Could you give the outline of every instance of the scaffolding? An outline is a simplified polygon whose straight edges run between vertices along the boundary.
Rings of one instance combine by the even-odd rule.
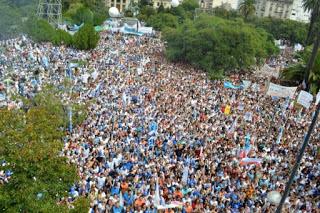
[[[62,5],[61,0],[39,0],[38,8],[37,13],[38,17],[45,19],[51,24],[56,27],[61,24],[62,18]]]

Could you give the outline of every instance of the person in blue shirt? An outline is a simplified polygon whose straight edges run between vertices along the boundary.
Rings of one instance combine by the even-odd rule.
[[[123,207],[120,206],[119,202],[117,202],[112,208],[112,213],[124,213],[124,211]]]
[[[125,205],[126,206],[131,206],[134,202],[134,196],[131,190],[128,190],[130,191],[124,193],[123,197]]]
[[[111,195],[119,195],[120,193],[120,187],[118,186],[113,186],[111,189]]]

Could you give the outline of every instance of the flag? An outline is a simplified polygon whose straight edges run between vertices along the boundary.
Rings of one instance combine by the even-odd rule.
[[[160,193],[158,177],[156,177],[156,186],[154,200],[154,204],[155,206],[159,206],[160,204]]]
[[[244,149],[247,155],[250,151],[251,149],[251,135],[248,133],[245,138],[245,145]]]
[[[152,132],[157,132],[158,126],[158,125],[154,120],[149,126],[149,131]]]
[[[99,83],[95,89],[94,92],[93,96],[96,97],[98,97],[99,96],[101,91],[102,83]]]
[[[276,142],[278,145],[281,141],[281,139],[283,134],[284,126],[282,126],[281,128],[280,126],[280,131]]]
[[[182,179],[182,183],[186,184],[188,179],[188,174],[189,170],[188,165],[186,166],[184,166],[183,170]]]
[[[71,133],[73,128],[72,121],[72,110],[70,106],[69,109],[68,113],[69,119],[69,130]]]
[[[234,132],[237,125],[238,116],[234,121],[232,125],[229,129],[228,132],[228,134],[232,134]]]
[[[228,89],[241,89],[244,87],[242,86],[237,86],[232,84],[232,82],[226,81],[228,82],[224,82],[224,87]]]
[[[225,108],[224,113],[225,115],[229,115],[231,111],[231,106],[229,105],[228,104]]]
[[[122,207],[124,206],[124,201],[123,196],[121,191],[120,192],[119,204],[121,208]]]
[[[261,165],[262,161],[262,159],[258,158],[243,158],[242,160],[241,158],[240,165],[251,165],[249,164]]]

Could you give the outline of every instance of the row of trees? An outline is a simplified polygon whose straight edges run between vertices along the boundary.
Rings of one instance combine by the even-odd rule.
[[[38,19],[29,19],[25,26],[25,31],[34,41],[39,42],[51,42],[56,45],[64,45],[77,48],[77,49],[86,50],[95,48],[99,40],[99,34],[95,30],[92,24],[87,23],[83,25],[76,34],[72,36],[67,32],[60,29],[56,29],[49,24],[46,20]]]
[[[199,7],[198,1],[194,0],[184,0],[178,7],[169,9],[164,9],[163,5],[159,5],[161,6],[156,10],[150,5],[146,2],[141,2],[140,7],[141,8],[140,12],[138,16],[139,19],[146,22],[147,24],[148,25],[153,27],[157,30],[162,30],[167,27],[172,27],[174,28],[185,21],[193,19],[195,9]]]
[[[67,123],[66,108],[55,94],[53,88],[46,88],[33,99],[24,101],[24,108],[11,110],[3,109],[0,110],[0,152],[1,170],[9,171],[13,172],[10,179],[7,183],[0,185],[0,212],[70,212],[70,210],[66,204],[57,205],[61,198],[68,198],[68,189],[79,180],[77,172],[76,166],[68,163],[66,157],[61,157],[60,153],[63,147],[63,143],[62,138],[65,134],[64,130]],[[89,201],[86,197],[78,200],[73,204],[75,207],[71,212],[87,212],[89,207]]]
[[[143,20],[149,25],[164,32],[164,38],[168,42],[167,49],[167,55],[171,60],[178,61],[187,61],[208,71],[213,74],[214,73],[213,77],[222,76],[225,70],[230,70],[247,68],[256,63],[259,63],[264,58],[278,52],[273,44],[273,39],[282,39],[288,41],[292,44],[298,43],[306,45],[310,45],[314,44],[311,52],[308,47],[310,58],[302,60],[304,66],[296,66],[289,70],[295,70],[294,77],[298,69],[300,73],[299,76],[304,76],[305,82],[309,82],[308,87],[312,87],[312,91],[316,91],[320,87],[318,81],[318,75],[313,67],[317,56],[318,49],[320,42],[319,38],[320,32],[319,26],[320,6],[319,1],[309,0],[304,1],[305,10],[311,11],[311,25],[290,20],[277,19],[268,17],[264,18],[254,17],[255,11],[255,0],[245,0],[240,5],[239,11],[228,11],[222,8],[217,8],[212,12],[217,16],[221,18],[226,22],[239,24],[241,27],[246,26],[247,32],[251,31],[252,35],[260,34],[256,39],[263,42],[256,42],[257,45],[247,53],[247,47],[251,46],[252,42],[237,36],[233,39],[226,38],[220,40],[221,35],[217,31],[217,26],[210,28],[213,22],[220,23],[215,17],[207,18],[193,22],[194,14],[194,9],[199,7],[197,1],[193,0],[185,0],[178,8],[164,9],[162,5],[156,11],[147,3],[140,5],[141,10],[138,17]],[[234,46],[234,42],[239,38],[246,48],[234,48],[232,51],[226,51],[218,57],[221,46],[222,48],[231,50]],[[240,30],[231,25],[218,26],[224,28],[223,32],[229,32]],[[218,51],[213,51],[213,37],[218,45]],[[201,22],[205,24],[199,28],[195,27],[197,22]],[[192,39],[201,41],[204,45],[198,44],[197,46]],[[210,26],[207,30],[203,26]],[[265,45],[266,49],[260,49]],[[206,55],[208,53],[212,54],[210,56]],[[209,57],[217,58],[213,60]],[[239,53],[234,56],[233,53]],[[196,57],[200,55],[205,57]],[[291,76],[286,74],[282,76]],[[205,33],[200,31],[208,31]],[[211,49],[207,49],[210,45]],[[263,39],[261,40],[261,34]]]
[[[245,23],[241,20],[228,20],[216,17],[202,15],[194,21],[187,21],[175,28],[167,28],[163,33],[164,39],[167,43],[166,55],[170,60],[177,61],[186,61],[209,72],[210,76],[214,78],[220,77],[226,71],[247,69],[256,64],[262,63],[264,59],[278,52],[278,49],[275,47],[272,36],[261,29],[256,29],[250,25]]]

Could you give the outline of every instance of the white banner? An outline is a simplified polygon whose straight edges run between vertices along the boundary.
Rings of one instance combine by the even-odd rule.
[[[267,95],[279,97],[283,97],[286,98],[286,97],[293,98],[294,95],[296,91],[297,87],[287,87],[275,84],[274,84],[270,82],[269,87],[267,93]]]
[[[243,80],[242,82],[243,82],[244,89],[248,89],[250,87],[252,82],[247,80]]]
[[[309,108],[313,100],[313,95],[307,92],[302,90],[299,95],[297,101],[298,103],[307,108]]]
[[[316,105],[318,105],[320,101],[320,91],[319,91],[316,97]]]

